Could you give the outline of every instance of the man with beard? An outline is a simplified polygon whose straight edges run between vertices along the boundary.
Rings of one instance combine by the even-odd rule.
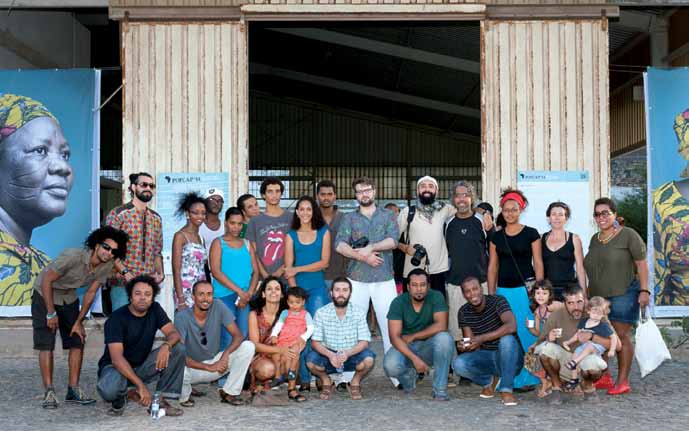
[[[255,351],[254,344],[249,341],[245,341],[232,313],[226,305],[220,301],[214,301],[212,284],[206,281],[199,281],[194,284],[192,292],[195,305],[178,313],[175,317],[175,326],[179,332],[187,354],[180,400],[182,407],[192,407],[195,403],[191,397],[193,384],[211,382],[228,376],[219,392],[221,402],[233,405],[243,405],[244,401],[239,397],[245,377]],[[220,350],[221,333],[226,330],[231,334],[232,341],[225,350]]]
[[[222,210],[224,203],[224,195],[221,189],[211,188],[205,192],[203,197],[206,201],[206,206],[207,210],[205,222],[199,227],[199,233],[203,239],[208,253],[210,253],[210,246],[214,239],[223,235],[225,231],[223,222],[220,220],[219,215]]]
[[[458,310],[466,303],[460,283],[468,277],[476,277],[482,285],[484,295],[487,293],[488,237],[494,229],[490,213],[485,213],[479,218],[473,208],[473,200],[475,195],[473,185],[465,181],[460,181],[455,184],[452,198],[453,204],[457,211],[454,217],[450,218],[446,223],[444,235],[449,257],[449,263],[450,267],[446,277],[447,300],[449,309],[449,331],[457,341],[461,339],[462,335],[457,322]]]
[[[584,293],[581,287],[577,285],[571,285],[563,292],[565,306],[553,312],[549,317],[537,341],[530,350],[538,352],[544,370],[550,378],[552,385],[552,392],[546,399],[549,404],[557,405],[561,404],[562,380],[572,380],[571,371],[564,365],[572,359],[576,345],[569,351],[562,346],[563,342],[577,335],[578,343],[595,342],[610,350],[610,338],[601,337],[590,331],[578,330],[577,326],[581,320],[589,318],[584,314],[585,298]],[[595,391],[594,382],[598,380],[607,368],[607,363],[598,355],[588,355],[578,363],[577,367],[580,371],[581,387],[586,397],[595,400],[597,396]]]
[[[522,367],[524,354],[516,333],[516,323],[514,315],[507,301],[502,296],[486,295],[477,278],[470,276],[463,281],[461,285],[466,302],[459,311],[458,320],[464,337],[458,344],[459,354],[452,364],[455,374],[468,379],[483,387],[480,398],[492,398],[496,390],[500,393],[503,406],[517,406],[517,400],[513,393],[514,378]]]
[[[126,204],[112,209],[106,217],[105,224],[121,230],[128,234],[127,254],[124,260],[125,271],[116,278],[110,281],[110,297],[113,312],[128,303],[128,297],[123,286],[124,282],[124,274],[131,273],[134,277],[144,274],[150,274],[157,283],[161,283],[164,278],[162,251],[163,243],[162,220],[158,213],[149,208],[149,203],[153,198],[156,185],[151,174],[140,172],[129,176],[132,200]]]
[[[415,267],[411,260],[421,245],[426,251],[426,255],[417,266],[425,267],[430,276],[430,287],[446,296],[445,285],[445,273],[448,269],[448,252],[443,233],[446,220],[455,214],[456,208],[436,199],[438,191],[438,184],[435,178],[428,176],[424,176],[417,181],[417,199],[416,204],[402,210],[397,219],[400,232],[405,234],[406,243],[400,243],[398,247],[406,254],[405,259],[404,276],[408,277],[409,272]]]
[[[32,299],[32,319],[34,348],[39,351],[39,364],[45,391],[43,407],[53,409],[59,407],[53,385],[54,348],[56,339],[55,334],[58,328],[62,339],[63,349],[69,350],[68,362],[69,366],[69,384],[65,402],[85,405],[95,403],[94,399],[86,397],[79,387],[79,382],[86,334],[82,322],[90,308],[98,290],[113,270],[122,271],[123,267],[118,260],[126,255],[127,235],[123,232],[108,226],[100,228],[92,232],[85,241],[85,248],[66,249],[38,275],[34,284]],[[88,286],[81,309],[76,290],[84,286]]]
[[[130,280],[125,287],[129,300],[129,305],[120,308],[114,312],[106,322],[104,330],[105,351],[99,362],[97,386],[98,392],[105,401],[112,403],[108,415],[121,416],[124,412],[128,398],[135,400],[144,406],[149,407],[153,396],[146,385],[157,379],[156,393],[161,394],[160,407],[166,409],[166,416],[179,416],[183,414],[182,410],[169,404],[166,398],[178,398],[181,390],[186,352],[184,345],[180,343],[180,336],[162,308],[154,299],[161,289],[158,284],[151,276],[141,275]],[[164,334],[165,340],[159,348],[152,349],[158,329]],[[128,397],[127,389],[131,383],[137,390]]]
[[[432,396],[434,400],[449,401],[447,390],[449,368],[455,352],[454,340],[447,331],[448,309],[442,294],[429,288],[429,276],[423,269],[415,268],[409,273],[408,284],[408,291],[399,296],[391,303],[388,316],[390,338],[393,346],[384,356],[384,370],[388,377],[399,379],[402,389],[407,393],[411,393],[415,388],[417,380],[433,368],[433,387]]]
[[[390,304],[397,295],[392,266],[392,250],[396,248],[399,236],[398,227],[392,212],[386,209],[378,208],[375,203],[375,188],[372,178],[361,177],[354,180],[352,184],[359,205],[358,209],[345,215],[336,238],[337,252],[348,258],[347,277],[352,285],[351,302],[368,314],[369,302],[372,302],[383,338],[384,351],[388,351],[391,345],[388,330],[387,314]]]
[[[323,386],[320,396],[323,400],[329,400],[334,386],[328,374],[337,373],[338,369],[355,373],[348,387],[352,400],[362,400],[361,381],[374,366],[375,354],[368,346],[371,338],[364,311],[349,301],[353,291],[351,283],[346,277],[337,277],[333,282],[331,288],[332,302],[320,308],[315,314],[314,323],[315,329],[311,339],[312,343],[310,352],[307,357],[307,366],[312,373],[321,379]]]

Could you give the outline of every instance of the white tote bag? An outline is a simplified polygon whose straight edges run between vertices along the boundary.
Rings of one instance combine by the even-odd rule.
[[[671,359],[670,353],[658,328],[650,316],[647,316],[646,310],[642,308],[639,324],[636,330],[635,341],[636,341],[635,350],[635,356],[640,368],[642,378],[656,369],[663,361]]]

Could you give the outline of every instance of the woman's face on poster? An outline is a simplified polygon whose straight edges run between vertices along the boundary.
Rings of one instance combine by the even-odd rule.
[[[65,213],[67,199],[73,183],[73,173],[70,161],[70,147],[63,134],[61,127],[51,117],[40,117],[30,121],[0,143],[0,206],[16,220],[24,222],[28,221],[34,226],[40,226]]]

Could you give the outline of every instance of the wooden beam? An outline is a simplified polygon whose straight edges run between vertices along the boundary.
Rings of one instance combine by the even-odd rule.
[[[392,101],[460,115],[473,118],[480,118],[481,114],[479,109],[454,104],[401,93],[339,80],[271,66],[257,63],[250,63],[250,73],[260,75],[269,75],[291,80],[303,82],[314,85],[326,87],[368,96]]]
[[[110,7],[109,12],[110,19],[119,21],[124,20],[126,16],[129,21],[169,21],[173,22],[194,21],[238,21],[241,16],[239,7]]]
[[[0,8],[25,9],[50,8],[108,8],[108,0],[0,0]]]
[[[549,19],[599,19],[602,17],[613,18],[619,16],[619,7],[604,4],[598,5],[542,5],[524,4],[522,5],[487,5],[486,10],[486,18],[493,20],[526,20]]]

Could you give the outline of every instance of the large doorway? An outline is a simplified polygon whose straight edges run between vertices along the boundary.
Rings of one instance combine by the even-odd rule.
[[[434,175],[440,182],[439,197],[447,198],[454,182],[462,179],[471,181],[481,193],[480,31],[479,22],[414,22],[316,23],[252,22],[249,26],[250,95],[249,140],[250,192],[257,196],[259,182],[266,176],[280,176],[287,184],[286,198],[295,199],[304,194],[313,194],[316,182],[331,178],[337,185],[341,205],[354,198],[349,185],[354,177],[366,175],[376,179],[379,201],[408,201],[414,199],[416,179],[424,175]]]

